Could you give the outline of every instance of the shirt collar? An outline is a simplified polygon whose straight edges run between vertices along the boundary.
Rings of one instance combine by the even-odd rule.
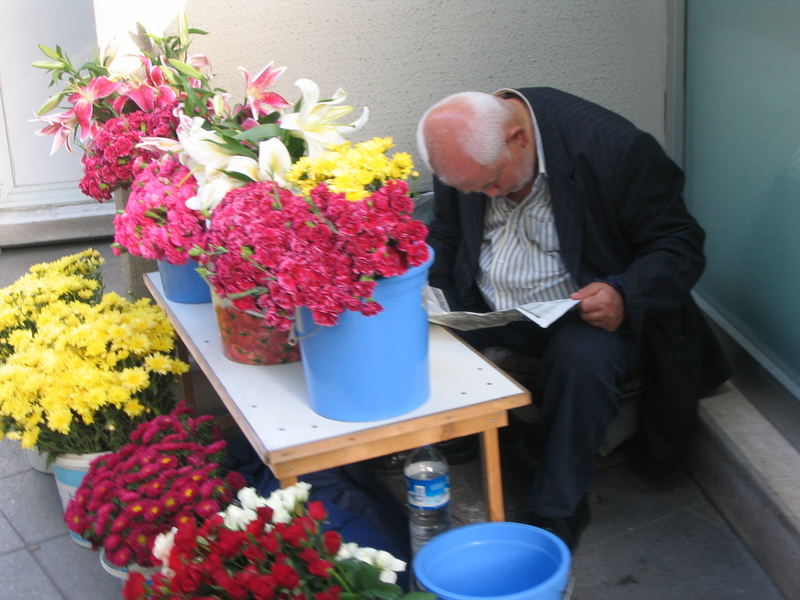
[[[521,99],[531,114],[535,138],[538,163],[538,173],[547,177],[546,163],[539,129],[535,113],[527,98],[522,94],[516,90],[509,88],[504,88],[496,91],[493,95],[502,98],[507,98],[512,96]]]

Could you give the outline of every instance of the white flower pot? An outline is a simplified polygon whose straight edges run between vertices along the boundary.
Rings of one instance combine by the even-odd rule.
[[[53,472],[62,504],[62,508],[66,510],[69,500],[73,498],[85,475],[88,471],[91,462],[97,457],[107,453],[92,453],[90,454],[63,454],[58,456],[53,463]],[[74,532],[70,531],[70,536],[75,543],[83,547],[91,547],[90,543]]]
[[[143,567],[137,564],[133,563],[125,567],[120,567],[109,562],[105,556],[105,549],[100,549],[100,563],[104,570],[111,575],[123,581],[127,580],[128,576],[130,572],[139,572],[149,581],[153,574],[159,572],[160,568],[158,567]]]
[[[53,474],[52,465],[47,466],[47,455],[42,453],[35,449],[23,449],[28,464],[36,471],[47,474]]]

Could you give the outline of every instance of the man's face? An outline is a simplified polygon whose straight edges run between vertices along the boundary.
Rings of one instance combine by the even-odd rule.
[[[447,184],[465,193],[476,192],[483,193],[492,198],[499,196],[508,196],[520,190],[533,180],[535,167],[534,160],[534,152],[531,144],[522,147],[512,142],[506,146],[506,150],[500,158],[490,165],[480,165],[468,156],[463,155],[448,168],[439,174],[440,178]]]

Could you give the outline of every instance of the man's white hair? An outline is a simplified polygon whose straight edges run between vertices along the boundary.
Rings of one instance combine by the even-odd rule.
[[[493,95],[481,92],[466,91],[450,95],[431,106],[422,116],[417,127],[417,144],[423,162],[431,169],[430,156],[435,155],[446,145],[456,144],[471,158],[481,165],[493,164],[506,151],[505,140],[505,126],[513,117],[513,112],[506,102]],[[432,113],[446,106],[463,109],[468,119],[468,125],[459,129],[451,139],[442,139],[442,136],[428,136],[425,127],[427,119]]]

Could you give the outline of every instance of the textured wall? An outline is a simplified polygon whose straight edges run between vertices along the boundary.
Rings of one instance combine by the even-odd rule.
[[[243,82],[235,67],[242,66],[254,73],[271,60],[288,68],[277,88],[293,101],[299,96],[293,81],[304,76],[318,83],[324,96],[341,86],[348,94],[348,104],[370,107],[370,123],[352,139],[357,141],[377,135],[393,135],[399,149],[416,152],[414,133],[417,119],[428,106],[447,94],[468,89],[491,92],[500,87],[550,85],[589,98],[620,113],[664,141],[664,91],[666,78],[667,0],[407,0],[400,2],[374,0],[186,0],[190,24],[210,32],[194,46],[211,57],[219,85],[239,95]],[[429,188],[429,177],[424,173],[418,189]]]

